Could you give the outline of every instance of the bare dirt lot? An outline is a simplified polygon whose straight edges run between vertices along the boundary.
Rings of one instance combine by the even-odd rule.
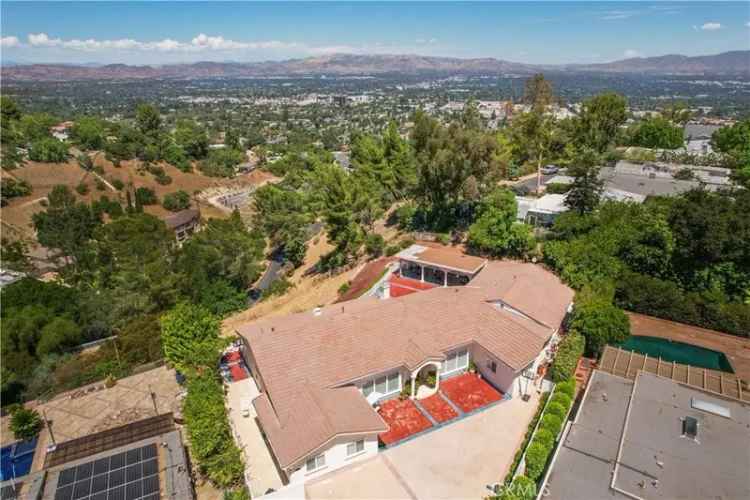
[[[212,187],[223,188],[238,188],[261,185],[274,177],[270,173],[257,170],[231,179],[207,177],[195,169],[189,174],[165,163],[159,164],[172,179],[169,185],[160,185],[152,174],[139,167],[139,161],[123,161],[120,167],[116,167],[101,154],[97,154],[94,159],[94,163],[105,171],[102,177],[93,172],[86,172],[79,167],[76,159],[72,158],[66,163],[57,164],[51,163],[27,162],[25,166],[9,171],[2,171],[2,176],[27,181],[32,187],[32,192],[29,196],[13,199],[7,206],[2,208],[3,234],[12,239],[33,238],[32,217],[34,213],[44,210],[43,201],[55,185],[65,185],[73,190],[81,183],[87,185],[88,193],[84,195],[75,194],[80,200],[90,202],[105,195],[112,199],[119,198],[124,202],[124,193],[116,190],[111,184],[117,179],[127,185],[131,182],[134,188],[145,187],[153,189],[160,201],[167,194],[182,190],[192,195],[196,192]],[[229,212],[221,210],[208,203],[199,202],[203,218],[217,218],[226,217]],[[171,213],[159,205],[152,205],[144,208],[146,212],[161,218],[165,217]],[[97,177],[107,182],[103,190],[97,189]]]

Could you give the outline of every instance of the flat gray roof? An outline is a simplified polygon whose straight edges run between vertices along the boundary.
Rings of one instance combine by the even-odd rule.
[[[595,370],[575,422],[571,426],[554,461],[546,486],[549,495],[545,499],[596,500],[605,498],[682,499],[750,499],[750,406],[701,391],[646,372],[640,372],[634,381]],[[694,408],[693,399],[721,406],[731,414],[731,419]],[[682,420],[691,416],[699,421],[696,440],[682,435]],[[614,476],[614,490],[610,487]]]
[[[692,180],[680,180],[663,177],[650,178],[646,176],[622,173],[616,172],[614,168],[610,167],[602,167],[600,171],[600,177],[604,182],[606,187],[613,188],[632,193],[648,196],[665,196],[676,195],[701,186],[700,182]],[[713,191],[721,187],[713,184],[706,184],[705,189]]]

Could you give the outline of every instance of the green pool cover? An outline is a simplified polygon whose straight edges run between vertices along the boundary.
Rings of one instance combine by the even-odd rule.
[[[621,347],[626,350],[631,350],[652,357],[660,357],[666,361],[680,363],[703,368],[733,373],[731,366],[725,355],[720,352],[692,345],[656,337],[642,336],[631,336]]]

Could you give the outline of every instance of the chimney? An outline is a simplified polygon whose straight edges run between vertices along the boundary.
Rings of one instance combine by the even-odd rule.
[[[385,300],[390,298],[390,282],[386,281],[382,283],[379,291],[379,295],[380,299]]]

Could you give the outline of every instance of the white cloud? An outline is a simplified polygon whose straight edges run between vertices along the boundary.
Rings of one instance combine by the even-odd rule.
[[[273,49],[280,50],[298,48],[304,48],[304,46],[295,42],[268,41],[248,42],[239,42],[219,36],[213,36],[202,33],[193,38],[190,42],[182,42],[168,38],[158,41],[142,41],[131,39],[104,40],[90,39],[83,40],[77,39],[63,40],[59,38],[52,38],[46,33],[28,34],[29,45],[33,47],[61,47],[67,49],[79,51],[121,50],[130,51],[145,51],[156,50],[164,52],[228,51],[253,50],[264,50]]]
[[[745,26],[749,28],[750,28],[750,21],[749,21],[745,23]]]
[[[15,36],[7,36],[5,37],[0,38],[0,47],[8,48],[20,46],[20,40]]]
[[[720,23],[716,22],[708,22],[703,24],[700,28],[701,30],[706,31],[713,31],[717,30],[722,29],[722,25]]]
[[[58,38],[52,39],[45,33],[32,34],[33,33],[28,35],[28,40],[30,45],[34,47],[52,47],[61,45],[62,41]]]
[[[624,57],[629,58],[635,58],[644,56],[641,53],[634,49],[626,49],[624,52]]]

